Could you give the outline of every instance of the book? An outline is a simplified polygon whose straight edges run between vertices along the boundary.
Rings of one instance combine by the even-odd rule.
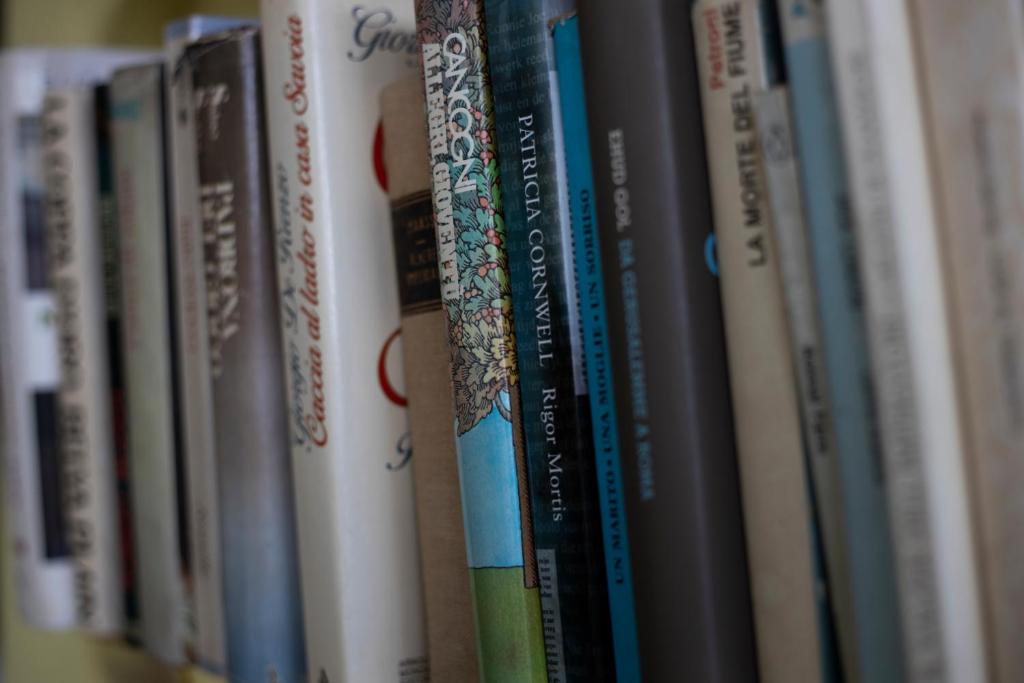
[[[594,216],[600,241],[623,482],[603,481],[628,535],[642,677],[627,680],[662,681],[734,681],[755,679],[757,667],[732,416],[716,264],[690,6],[686,3],[645,0],[625,6],[611,0],[592,0],[579,6],[579,27],[595,186]],[[617,582],[623,579],[621,568],[611,574]]]
[[[307,681],[292,479],[275,268],[276,250],[271,217],[265,122],[262,116],[263,92],[258,29],[244,28],[198,40],[187,48],[183,57],[190,85],[198,165],[197,177],[205,270],[209,352],[224,582],[227,676],[236,681],[276,680]]]
[[[488,61],[486,20],[483,1],[417,0],[416,14],[424,77],[432,186],[442,304],[446,321],[456,422],[456,441],[466,527],[467,552],[474,598],[481,676],[484,680],[548,681],[548,677],[527,462],[522,421],[522,398],[515,343],[508,247],[501,176],[495,156],[495,114]]]
[[[501,172],[523,426],[531,503],[534,546],[537,559],[549,681],[603,681],[613,674],[611,627],[597,496],[597,481],[581,335],[555,61],[549,22],[575,9],[572,0],[536,0],[532,2],[485,0],[488,57],[494,100],[496,158]]]
[[[116,65],[139,58],[139,52],[94,50],[58,50],[19,48],[0,53],[0,81],[9,95],[0,104],[0,207],[4,227],[0,232],[0,318],[7,333],[0,336],[0,373],[3,377],[1,403],[3,410],[3,447],[5,467],[6,518],[13,547],[15,585],[19,608],[26,621],[37,628],[66,629],[76,624],[73,567],[65,532],[62,485],[57,442],[57,393],[60,372],[53,293],[49,283],[45,225],[43,219],[44,181],[42,177],[40,116],[46,90],[105,78]]]
[[[45,216],[51,284],[55,295],[61,379],[58,397],[58,429],[68,545],[74,562],[75,607],[79,626],[95,634],[110,636],[121,632],[124,614],[122,587],[115,450],[109,368],[101,227],[96,92],[91,85],[49,91],[45,99],[42,120],[42,168],[46,186]]]
[[[310,679],[335,683],[387,680],[415,683],[428,677],[427,649],[406,410],[400,393],[401,359],[399,307],[387,196],[376,171],[381,157],[378,143],[380,89],[400,76],[416,73],[413,7],[400,1],[373,5],[312,0],[265,0],[261,6],[265,40],[263,56],[277,247],[277,262],[292,458],[295,475],[301,575]]]
[[[796,375],[806,463],[812,485],[811,506],[818,630],[823,680],[839,680],[839,658],[830,581],[820,537],[832,534],[842,540],[840,477],[835,451],[835,438],[818,314],[818,299],[811,267],[804,216],[804,199],[801,192],[788,88],[783,84],[755,93],[755,115],[776,252],[776,260],[782,284],[794,371]]]
[[[869,359],[863,290],[859,272],[850,196],[836,102],[823,3],[787,0],[779,6],[795,129],[794,136],[800,163],[808,241],[816,286],[829,399],[832,412],[841,489],[834,498],[818,487],[819,510],[826,516],[830,501],[841,508],[843,532],[838,534],[824,516],[822,525],[832,600],[846,679],[886,675],[883,671],[898,672],[893,632],[899,622],[888,508]]]
[[[600,252],[600,238],[594,213],[594,187],[580,48],[578,18],[574,13],[552,23],[552,37],[557,73],[559,112],[562,125],[567,187],[570,203],[571,241],[580,312],[580,323],[589,402],[599,503],[607,591],[611,621],[612,649],[616,681],[640,681],[640,667],[632,573],[630,561],[628,530],[622,522],[622,466],[618,432],[618,410],[615,400],[615,388],[610,365],[609,333]]]
[[[758,0],[702,0],[694,4],[693,17],[718,256],[743,499],[760,672],[766,681],[811,680],[822,672],[816,623],[812,523],[797,391],[776,246],[755,118],[754,93],[773,84],[777,72],[770,55],[769,18]]]
[[[397,280],[402,312],[401,335],[403,347],[405,394],[408,404],[420,555],[422,568],[431,678],[436,681],[465,681],[471,683],[479,680],[473,608],[455,441],[453,397],[448,366],[448,347],[441,301],[431,190],[431,176],[426,154],[425,100],[421,78],[413,76],[398,81],[381,90],[381,103],[385,169],[391,209]]]
[[[109,85],[104,83],[95,87],[95,117],[96,129],[99,231],[102,244],[104,302],[106,326],[108,384],[115,463],[117,510],[117,528],[120,541],[120,575],[122,580],[123,634],[127,642],[139,643],[139,611],[138,586],[131,503],[124,367],[123,354],[120,257],[115,184],[114,180]]]
[[[186,589],[189,612],[189,646],[191,658],[210,671],[223,671],[225,663],[224,591],[219,524],[220,513],[217,496],[217,471],[214,454],[213,413],[206,324],[200,220],[198,214],[195,136],[191,95],[179,66],[186,46],[204,36],[233,28],[247,22],[232,18],[201,15],[193,15],[167,24],[164,30],[163,51],[169,76],[166,80],[167,134],[171,180],[170,211],[173,238],[170,243],[175,309],[172,313],[179,336],[176,361],[181,401],[177,408],[181,416],[182,442],[180,446],[185,461],[186,517],[190,547],[190,581]]]
[[[906,665],[905,680],[986,680],[965,468],[936,219],[913,45],[905,2],[883,3],[868,0],[829,7],[833,54],[857,227],[856,232],[867,305],[869,339],[891,517]]]
[[[922,68],[921,81],[949,293],[955,357],[960,371],[958,388],[963,413],[980,571],[991,680],[1010,681],[1024,679],[1024,655],[1017,641],[1024,630],[1024,550],[1016,540],[1021,518],[1019,490],[1023,480],[1024,425],[1021,399],[1024,382],[1020,361],[1024,329],[1020,308],[1024,252],[1017,228],[1024,220],[1018,189],[1024,166],[1019,150],[1024,141],[1020,104],[1024,88],[1024,24],[1019,3],[986,0],[972,3],[916,2],[911,5]]]
[[[176,410],[178,388],[173,360],[176,336],[172,314],[174,303],[170,280],[168,202],[167,191],[168,175],[165,142],[164,75],[163,64],[151,63],[117,70],[110,87],[114,157],[120,242],[124,353],[132,505],[139,584],[141,642],[158,660],[172,664],[184,663],[186,638],[185,585],[188,543],[181,502],[182,473],[180,427]]]

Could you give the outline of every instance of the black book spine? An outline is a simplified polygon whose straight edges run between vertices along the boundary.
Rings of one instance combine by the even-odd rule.
[[[692,680],[712,683],[756,680],[756,659],[722,318],[717,279],[699,93],[689,3],[672,0],[637,0],[626,6],[615,0],[589,0],[580,7],[580,30],[593,155],[597,213],[606,283],[614,378],[617,394],[627,520],[631,550],[643,680],[650,682]]]
[[[582,356],[567,185],[562,158],[562,138],[554,79],[555,65],[548,21],[574,9],[574,0],[485,0],[489,57],[495,105],[497,157],[502,177],[524,429],[549,678],[553,681],[604,681],[614,677],[609,611],[588,396]]]
[[[191,70],[198,161],[199,213],[202,223],[217,470],[223,566],[227,663],[232,680],[306,681],[305,646],[298,567],[297,542],[275,266],[275,239],[272,227],[259,32],[247,27],[216,36],[189,46],[184,57]]]

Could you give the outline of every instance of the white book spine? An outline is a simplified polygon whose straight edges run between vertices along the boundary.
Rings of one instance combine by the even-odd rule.
[[[310,680],[349,683],[368,681],[417,681],[427,650],[422,602],[411,471],[404,453],[408,419],[390,383],[401,376],[400,350],[395,342],[399,313],[387,196],[374,170],[374,141],[379,119],[379,91],[391,81],[417,72],[413,4],[391,0],[368,7],[357,3],[313,0],[264,0],[261,5],[265,39],[264,60],[283,334]]]
[[[185,456],[187,489],[186,513],[189,535],[191,567],[191,589],[188,596],[191,623],[190,636],[197,661],[211,670],[222,671],[226,661],[224,634],[224,600],[220,537],[217,471],[215,455],[212,387],[210,371],[202,238],[198,215],[197,161],[190,70],[176,68],[188,42],[198,37],[195,31],[167,43],[165,49],[168,71],[167,88],[168,152],[172,177],[170,214],[172,223],[171,241],[176,325],[178,331],[177,366],[181,393],[179,407],[182,423],[182,448]]]
[[[87,87],[52,91],[45,100],[43,122],[44,139],[43,166],[46,184],[46,213],[51,281],[55,293],[62,373],[59,395],[60,444],[69,548],[74,559],[76,603],[79,624],[93,633],[116,635],[123,627],[124,607],[121,580],[121,547],[118,518],[112,407],[110,385],[99,192],[95,90]]]
[[[142,640],[147,649],[160,660],[178,664],[185,660],[185,602],[177,490],[175,417],[172,354],[171,302],[169,288],[162,65],[153,64],[117,71],[110,89],[122,275],[123,325],[131,492],[139,586]]]
[[[900,592],[907,681],[986,681],[985,665],[961,434],[948,332],[944,284],[914,55],[906,5],[903,0],[832,2],[828,15],[850,173],[862,273],[866,294],[869,332]]]
[[[56,424],[52,420],[44,424],[42,404],[55,404],[59,373],[54,301],[45,276],[45,232],[40,214],[43,189],[40,166],[39,118],[46,89],[106,78],[117,65],[140,58],[143,53],[126,51],[14,49],[0,55],[0,83],[6,96],[0,99],[0,294],[0,322],[5,333],[0,334],[0,374],[2,378],[3,438],[7,515],[13,549],[15,578],[19,605],[28,623],[40,628],[69,628],[76,623],[72,564],[58,537],[47,543],[47,519],[61,518],[59,492],[47,512],[44,482],[44,464],[56,465]]]
[[[764,681],[814,680],[822,672],[815,594],[812,522],[797,390],[775,245],[754,114],[754,93],[770,85],[758,1],[701,0],[694,5],[693,16],[717,244],[722,274],[722,294],[736,430],[760,668]]]

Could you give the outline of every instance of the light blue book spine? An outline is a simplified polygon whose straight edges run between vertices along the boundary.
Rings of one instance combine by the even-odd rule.
[[[824,348],[833,409],[853,599],[854,642],[840,642],[840,648],[852,648],[854,672],[847,672],[853,679],[878,682],[899,680],[903,667],[895,569],[870,374],[865,314],[862,298],[838,118],[821,0],[782,0],[780,7],[804,194],[813,270],[817,282]]]
[[[570,208],[583,333],[584,348],[593,424],[600,507],[604,534],[616,673],[618,683],[639,682],[641,678],[629,543],[626,523],[616,408],[609,344],[609,331],[606,313],[598,230],[593,202],[594,190],[577,17],[571,16],[557,23],[553,30],[570,202]]]

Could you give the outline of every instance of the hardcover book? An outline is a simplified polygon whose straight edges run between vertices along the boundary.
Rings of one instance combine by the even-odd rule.
[[[275,272],[275,248],[271,214],[258,29],[246,28],[200,40],[186,49],[184,60],[191,91],[198,164],[198,194],[203,237],[210,366],[224,580],[227,674],[231,681],[275,681],[301,683],[307,681],[287,417]]]
[[[46,238],[43,210],[40,115],[46,90],[106,78],[117,65],[139,58],[139,54],[125,51],[16,49],[0,54],[0,82],[6,95],[0,103],[0,221],[0,319],[6,332],[0,336],[0,372],[2,376],[3,446],[5,465],[6,520],[13,545],[14,570],[18,605],[28,624],[47,629],[71,628],[76,622],[72,561],[66,539],[62,500],[63,495],[57,441],[57,392],[60,372],[53,295],[48,274]]]
[[[923,82],[945,260],[950,288],[954,350],[960,372],[960,393],[971,482],[984,597],[991,680],[1006,682],[1024,679],[1024,651],[1018,641],[1024,630],[1024,549],[1017,539],[1024,519],[1020,493],[1024,482],[1024,367],[1020,362],[1024,349],[1024,246],[1020,229],[1024,218],[1019,189],[1024,178],[1024,125],[1020,109],[1024,96],[1024,20],[1020,3],[1004,0],[980,0],[970,3],[941,1],[913,3],[916,34],[922,57]]]
[[[163,65],[155,63],[117,70],[110,86],[116,184],[120,238],[124,350],[132,505],[140,595],[141,639],[147,650],[162,661],[175,664],[185,662],[185,579],[188,544],[180,501],[182,481],[179,426],[175,409],[177,387],[173,362],[175,333],[171,312],[174,304],[171,293],[168,250],[167,175],[165,149]]]
[[[457,448],[467,530],[467,550],[475,603],[481,678],[490,681],[548,681],[540,597],[541,589],[533,536],[533,521],[522,419],[522,398],[513,325],[506,222],[495,141],[495,116],[487,54],[487,32],[482,1],[417,0],[416,11],[426,93],[428,135],[442,302],[446,319],[456,420]]]
[[[431,678],[435,681],[463,681],[473,683],[479,679],[473,609],[455,442],[453,397],[448,366],[448,347],[441,301],[429,166],[426,153],[425,101],[421,77],[414,76],[395,82],[381,92],[382,125],[387,186],[391,202],[392,225],[402,318],[405,394],[408,401],[420,553],[422,568]]]
[[[534,539],[540,585],[549,681],[605,681],[613,672],[611,633],[586,378],[582,352],[576,281],[555,64],[548,22],[574,9],[573,0],[485,0],[489,63],[494,96],[496,156],[501,174],[520,389]]]
[[[416,44],[411,4],[394,1],[369,6],[320,0],[264,0],[261,6],[265,40],[264,66],[277,250],[277,267],[292,459],[295,474],[300,560],[310,680],[331,682],[394,681],[416,683],[428,677],[427,649],[405,398],[401,394],[401,357],[399,306],[387,195],[380,180],[379,91],[398,77],[416,73]]]
[[[906,662],[905,680],[987,680],[969,513],[965,464],[952,360],[938,232],[918,85],[917,70],[906,2],[863,0],[829,7],[834,62],[843,114],[847,162],[850,170],[861,270],[866,292],[869,337],[891,515]]]
[[[579,20],[595,184],[594,214],[600,238],[623,479],[615,504],[624,508],[630,554],[642,680],[647,681],[738,681],[756,678],[756,659],[733,426],[713,238],[690,4],[664,0],[641,0],[625,8],[616,0],[591,0],[580,5]],[[612,576],[622,581],[621,566]]]
[[[810,680],[821,674],[815,601],[812,519],[797,391],[776,248],[756,126],[754,92],[771,85],[776,74],[771,58],[771,38],[767,35],[769,15],[761,13],[761,0],[701,0],[692,7],[716,234],[743,499],[760,672],[765,681]]]
[[[46,186],[45,214],[51,281],[55,293],[61,376],[58,404],[59,436],[68,542],[75,566],[75,604],[79,625],[92,633],[109,636],[120,633],[124,620],[115,451],[108,352],[103,251],[101,228],[96,91],[88,85],[48,92],[43,108],[43,170]]]
[[[177,408],[181,416],[182,440],[180,447],[186,466],[186,518],[190,548],[190,579],[186,592],[190,614],[189,643],[193,659],[211,671],[221,671],[225,665],[224,602],[217,488],[217,471],[214,452],[213,413],[208,352],[200,220],[198,214],[195,134],[191,97],[181,60],[186,46],[206,35],[230,29],[245,22],[229,18],[195,15],[168,24],[164,31],[164,55],[169,76],[166,80],[167,132],[170,169],[170,211],[172,234],[170,245],[175,306],[172,316],[179,335],[176,362],[181,401]]]

